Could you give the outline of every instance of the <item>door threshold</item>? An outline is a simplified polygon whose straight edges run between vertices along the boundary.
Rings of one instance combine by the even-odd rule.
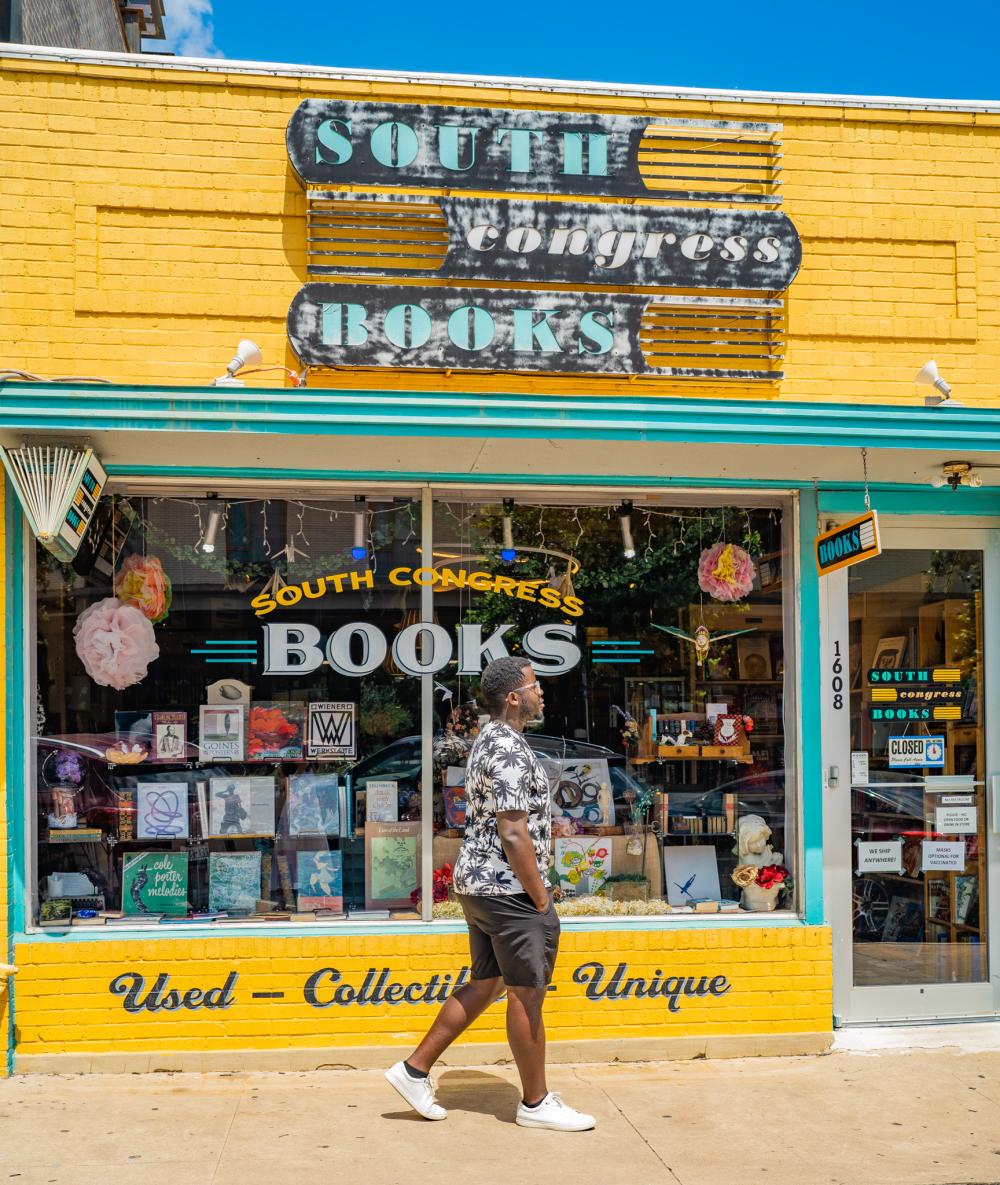
[[[886,1052],[908,1052],[920,1050],[949,1049],[964,1053],[1000,1052],[1000,1018],[996,1014],[978,1017],[952,1018],[945,1020],[925,1020],[882,1022],[861,1022],[841,1027],[835,1031],[832,1052],[850,1053],[862,1055]]]

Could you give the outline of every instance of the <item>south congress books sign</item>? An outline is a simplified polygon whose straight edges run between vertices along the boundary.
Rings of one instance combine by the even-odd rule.
[[[307,367],[544,372],[779,380],[783,333],[782,299],[802,263],[802,243],[789,217],[776,208],[780,153],[776,125],[599,114],[316,100],[303,101],[288,124],[287,151],[307,195],[306,267],[311,277],[346,277],[347,283],[307,283],[288,310],[288,335],[295,354]],[[663,204],[622,203],[643,194]],[[574,291],[538,290],[537,285],[571,285]],[[577,196],[579,201],[546,200],[548,195]],[[376,282],[403,276],[405,286]],[[593,294],[586,286],[618,289]]]
[[[264,675],[294,675],[311,673],[327,662],[332,669],[347,677],[362,677],[376,671],[388,657],[390,643],[379,627],[367,622],[353,622],[334,631],[324,640],[320,629],[309,623],[264,624]],[[403,629],[391,642],[392,657],[398,669],[413,677],[438,673],[450,663],[457,650],[459,675],[479,675],[486,663],[509,654],[504,638],[515,627],[511,624],[500,625],[484,639],[481,624],[461,624],[456,629],[456,638],[438,624],[418,623]],[[576,643],[576,624],[553,623],[536,626],[526,631],[521,640],[523,651],[533,662],[534,669],[541,675],[558,675],[573,669],[581,660],[581,649]]]

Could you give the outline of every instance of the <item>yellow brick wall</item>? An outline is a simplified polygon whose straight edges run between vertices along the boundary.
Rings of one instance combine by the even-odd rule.
[[[124,382],[204,384],[220,373],[242,335],[259,341],[268,362],[297,365],[286,344],[285,319],[290,300],[305,280],[305,200],[285,153],[284,126],[302,97],[317,96],[611,111],[667,116],[754,119],[783,122],[785,208],[804,239],[804,267],[789,293],[786,377],[780,388],[666,381],[369,371],[315,378],[313,383],[370,388],[613,394],[768,395],[811,400],[914,401],[913,374],[933,356],[963,401],[976,405],[1000,401],[1000,260],[995,247],[1000,234],[1000,115],[694,101],[650,101],[381,82],[364,83],[10,60],[0,61],[0,234],[4,239],[0,295],[0,361],[48,376],[88,374]]]
[[[256,1050],[385,1045],[404,1048],[416,1043],[437,1011],[438,1004],[348,1004],[319,1008],[306,1004],[302,990],[309,976],[322,968],[336,968],[343,984],[359,987],[370,969],[390,968],[391,982],[427,984],[432,975],[456,975],[467,962],[468,950],[464,933],[438,936],[221,937],[208,939],[22,943],[18,945],[17,1057],[45,1054],[128,1053],[161,1050]],[[546,1005],[547,1035],[554,1042],[629,1037],[643,1038],[822,1033],[831,1029],[832,997],[830,931],[823,927],[653,931],[563,932],[555,985]],[[677,1012],[663,999],[590,1000],[573,976],[576,969],[597,960],[606,968],[605,984],[619,963],[627,964],[627,977],[726,977],[730,989],[717,997],[680,996]],[[229,1008],[128,1013],[108,986],[123,973],[143,975],[146,993],[159,974],[169,974],[166,990],[221,987],[232,970],[238,974]],[[505,1042],[503,1007],[489,1010],[465,1039],[474,1042]],[[253,992],[284,992],[283,999],[252,999]],[[321,1001],[330,999],[332,992],[328,979],[319,990]]]

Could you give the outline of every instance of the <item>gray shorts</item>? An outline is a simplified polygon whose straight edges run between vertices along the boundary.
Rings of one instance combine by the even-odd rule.
[[[469,928],[472,979],[502,978],[508,986],[546,988],[551,981],[558,948],[560,924],[551,898],[548,911],[539,913],[527,893],[490,896],[457,894]]]

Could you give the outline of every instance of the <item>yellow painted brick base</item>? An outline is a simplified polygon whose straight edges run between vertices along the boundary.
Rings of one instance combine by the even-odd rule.
[[[164,1055],[273,1053],[272,1066],[366,1062],[370,1048],[407,1047],[419,1039],[437,1012],[439,997],[467,963],[467,937],[456,935],[281,936],[69,942],[54,939],[17,945],[16,1052],[18,1069],[51,1069],[50,1055],[82,1055],[62,1062],[63,1069],[101,1066],[90,1055],[112,1054],[124,1059],[120,1068],[163,1068]],[[803,1050],[813,1051],[831,1027],[832,979],[830,933],[827,927],[751,929],[564,931],[553,991],[545,1007],[549,1040],[592,1044],[595,1055],[632,1040],[662,1049],[641,1056],[673,1056],[663,1044],[684,1039],[688,1056],[708,1053],[710,1041],[723,1051],[726,1038],[800,1037]],[[496,1006],[469,1032],[461,1058],[482,1061],[504,1055],[504,1013]],[[367,978],[370,986],[381,979],[394,1003],[352,1000]],[[212,1066],[183,1057],[175,1068],[236,1068],[232,1057]],[[152,1000],[168,1006],[150,1009],[144,1005],[158,976],[169,976]],[[623,993],[619,999],[602,995],[610,982]],[[186,1007],[178,1006],[178,996],[195,990]],[[207,1002],[222,1006],[206,1007],[200,993],[217,989]],[[757,1043],[742,1052],[768,1052]],[[313,1004],[307,999],[309,981],[314,982]],[[316,1052],[326,1050],[325,1061],[315,1061]],[[127,1055],[158,1055],[149,1061]],[[255,999],[253,993],[282,993]]]

